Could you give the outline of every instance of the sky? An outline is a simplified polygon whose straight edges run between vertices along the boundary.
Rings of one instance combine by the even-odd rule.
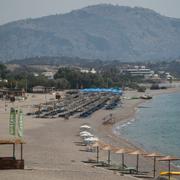
[[[129,6],[133,7],[135,6],[149,8],[154,10],[160,13],[160,14],[172,17],[180,18],[180,0],[0,0],[0,23],[1,25],[6,23],[9,22],[22,19],[33,18],[50,15],[55,14],[61,14],[69,12],[72,10],[79,9],[83,7],[85,7],[89,5],[93,5],[103,3],[118,5]]]

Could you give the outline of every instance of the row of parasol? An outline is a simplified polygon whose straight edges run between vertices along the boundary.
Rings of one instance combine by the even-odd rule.
[[[171,161],[175,161],[180,160],[180,158],[170,157],[172,156],[166,156],[160,155],[160,154],[155,152],[153,153],[145,153],[144,151],[140,150],[133,150],[125,148],[114,147],[108,144],[106,144],[100,141],[98,141],[92,144],[93,149],[94,148],[96,148],[97,155],[97,159],[96,160],[98,164],[99,160],[99,156],[100,150],[103,150],[108,152],[108,156],[107,161],[110,166],[111,158],[111,152],[118,154],[121,154],[122,158],[122,167],[125,167],[125,154],[134,155],[136,155],[136,172],[140,171],[139,170],[139,156],[142,155],[145,157],[149,157],[153,158],[153,177],[157,176],[156,175],[156,161],[167,161],[168,163],[168,171],[167,175],[169,175],[169,179],[170,179],[171,173]]]
[[[111,162],[111,152],[118,154],[121,154],[122,158],[122,162],[121,164],[123,169],[125,166],[125,154],[134,155],[136,155],[136,171],[138,174],[139,170],[139,156],[141,155],[145,157],[148,157],[153,158],[153,177],[157,176],[156,175],[156,161],[167,161],[168,163],[168,172],[166,173],[165,174],[169,176],[169,180],[170,179],[171,173],[171,161],[175,161],[180,160],[180,158],[173,157],[169,156],[160,155],[160,154],[155,152],[153,153],[147,153],[141,150],[134,150],[125,148],[115,147],[111,145],[105,143],[101,141],[90,132],[91,128],[89,125],[85,124],[80,127],[80,136],[83,138],[86,145],[90,145],[92,148],[96,148],[97,156],[96,162],[99,163],[99,158],[100,150],[103,150],[108,152],[107,162],[109,166]]]

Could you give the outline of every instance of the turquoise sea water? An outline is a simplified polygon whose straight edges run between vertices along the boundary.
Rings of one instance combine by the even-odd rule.
[[[142,147],[149,152],[155,151],[167,155],[177,156],[180,157],[180,93],[175,93],[171,94],[166,94],[154,97],[153,99],[141,105],[136,114],[135,118],[129,122],[118,127],[117,128],[120,134],[131,141],[138,146]]]

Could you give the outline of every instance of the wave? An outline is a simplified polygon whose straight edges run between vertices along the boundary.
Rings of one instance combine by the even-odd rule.
[[[179,109],[180,105],[180,93],[174,93],[170,94],[164,94],[156,97],[150,102],[140,105],[144,108],[138,108],[139,112],[136,114],[135,118],[125,123],[120,125],[119,130],[119,134],[140,146],[142,146],[146,149],[150,151],[156,151],[162,154],[180,157],[179,149],[180,145],[179,139],[180,135],[179,130],[180,126],[179,121],[180,113]],[[180,167],[180,162],[175,162],[176,167]],[[168,136],[167,134],[168,131]]]
[[[121,129],[133,124],[133,121],[134,123],[136,119],[134,118],[132,118],[132,119],[124,123],[122,123],[116,124],[114,128],[113,127],[113,132],[116,134],[120,135],[121,133]]]

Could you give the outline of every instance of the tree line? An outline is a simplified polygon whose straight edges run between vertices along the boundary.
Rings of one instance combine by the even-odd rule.
[[[124,86],[132,87],[136,87],[138,83],[143,81],[140,77],[133,77],[129,74],[125,74],[121,73],[119,69],[115,67],[113,67],[107,68],[98,72],[94,74],[90,73],[83,73],[78,69],[73,68],[69,67],[64,67],[60,68],[54,76],[54,79],[51,79],[51,80],[46,77],[42,75],[36,76],[32,73],[32,70],[26,67],[12,71],[8,71],[5,65],[1,65],[0,68],[0,73],[1,79],[7,79],[7,83],[1,80],[0,85],[1,89],[2,87],[13,88],[23,88],[28,91],[31,92],[33,87],[36,86],[54,87],[57,89],[68,89],[91,88],[99,88],[122,87],[126,87]]]

